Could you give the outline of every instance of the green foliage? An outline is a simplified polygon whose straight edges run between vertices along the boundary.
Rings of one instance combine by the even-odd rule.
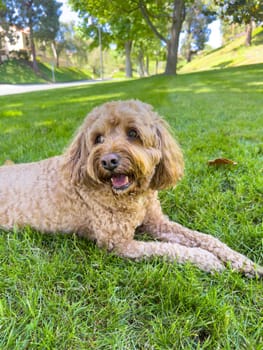
[[[59,30],[60,25],[59,22],[59,18],[62,12],[60,8],[63,4],[54,0],[50,0],[44,2],[42,1],[40,2],[41,6],[39,7],[42,7],[44,3],[45,5],[45,13],[42,13],[38,20],[34,30],[37,39],[51,42],[51,41],[55,40],[56,37]]]
[[[200,271],[190,265],[180,266],[156,259],[139,263],[120,259],[96,248],[94,244],[74,236],[44,235],[29,229],[25,229],[20,232],[0,232],[0,348],[4,350],[43,349],[102,349],[106,350],[147,349],[202,349],[261,350],[262,336],[263,283],[256,279],[248,279],[228,270],[221,274],[210,275]],[[0,98],[0,164],[8,158],[18,163],[38,160],[61,153],[88,111],[97,105],[110,100],[137,98],[154,105],[155,109],[167,119],[182,146],[186,162],[185,178],[178,184],[177,188],[160,192],[160,198],[165,212],[170,218],[183,224],[212,234],[263,265],[262,244],[263,233],[262,218],[263,194],[262,171],[263,152],[262,135],[262,84],[263,64],[171,77],[161,76],[117,83],[112,82]],[[207,167],[207,160],[220,156],[238,161],[237,167]]]
[[[99,46],[98,35],[98,25],[101,29],[103,34],[103,42],[106,47],[112,42],[120,46],[123,51],[124,47],[123,43],[128,40],[133,40],[138,28],[139,21],[138,12],[132,1],[127,1],[124,3],[120,1],[112,1],[110,2],[102,0],[88,1],[77,1],[71,0],[70,3],[75,10],[79,11],[81,18],[82,16],[83,22],[82,31],[94,39],[94,45]]]
[[[243,23],[247,24],[251,22],[251,20],[258,21],[263,21],[263,5],[262,0],[214,0],[217,5],[222,9],[220,13],[222,18],[228,20],[229,22],[242,24]]]
[[[205,45],[209,38],[210,34],[210,30],[208,29],[208,25],[216,19],[215,12],[210,10],[207,5],[205,5],[203,1],[195,0],[193,4],[190,4],[186,7],[185,20],[183,24],[183,31],[185,35],[183,40],[181,44],[182,46],[181,51],[185,57],[188,62],[190,62],[192,54],[204,49]]]
[[[127,1],[124,3],[119,1],[105,2],[104,0],[98,1],[76,1],[72,0],[71,3],[74,9],[79,11],[83,21],[81,28],[83,34],[93,39],[93,40],[89,46],[91,50],[100,45],[99,33],[102,33],[103,48],[109,48],[110,44],[113,43],[117,46],[118,51],[126,55],[126,77],[132,77],[131,56],[131,51],[133,46],[135,52],[144,49],[144,54],[148,54],[147,50],[152,43],[154,38],[152,31],[145,24],[136,4],[132,1]]]
[[[33,66],[36,73],[38,69],[36,58],[35,43],[34,41],[35,37],[41,38],[43,40],[53,40],[55,37],[59,27],[59,23],[58,19],[61,13],[59,9],[63,3],[59,3],[55,0],[48,0],[44,2],[40,0],[30,0],[25,2],[24,0],[2,0],[5,6],[4,15],[5,22],[11,26],[15,25],[17,28],[29,28],[30,34],[30,45],[31,51],[33,58]]]
[[[105,42],[106,46],[112,39],[119,48],[125,49],[127,66],[126,71],[130,70],[130,56],[131,46],[136,43],[136,49],[140,56],[143,49],[148,50],[151,46],[154,37],[157,38],[160,46],[164,45],[166,48],[166,74],[175,74],[176,70],[179,36],[184,16],[185,4],[193,3],[193,0],[182,0],[170,1],[164,0],[154,1],[142,0],[138,1],[129,0],[124,2],[117,0],[109,2],[102,0],[87,1],[83,0],[71,0],[70,3],[74,9],[78,11],[84,20],[84,31],[93,37],[95,45],[99,45],[97,40],[98,32],[97,28],[99,24],[106,38]],[[130,50],[126,48],[128,42]],[[155,53],[159,50],[155,50]]]
[[[34,32],[39,35],[43,34],[45,39],[49,36],[51,32],[56,33],[57,29],[57,19],[60,15],[59,8],[63,5],[55,0],[48,0],[44,2],[39,0],[31,0],[26,2],[23,0],[3,0],[3,4],[5,5],[5,17],[7,22],[20,28],[32,28]],[[46,32],[46,35],[43,33]]]

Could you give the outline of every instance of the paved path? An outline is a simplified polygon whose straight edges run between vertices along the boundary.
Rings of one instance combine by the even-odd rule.
[[[24,93],[35,91],[47,90],[52,89],[69,87],[73,86],[77,86],[91,84],[101,82],[101,80],[88,80],[84,81],[78,81],[66,83],[34,84],[0,84],[0,96]]]

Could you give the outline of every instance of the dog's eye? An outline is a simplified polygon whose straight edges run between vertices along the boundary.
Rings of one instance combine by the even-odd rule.
[[[138,132],[134,129],[130,129],[129,131],[128,129],[127,135],[129,138],[134,139],[138,138]]]
[[[99,136],[96,136],[94,143],[97,144],[103,143],[104,141],[104,137],[101,135],[97,135]]]

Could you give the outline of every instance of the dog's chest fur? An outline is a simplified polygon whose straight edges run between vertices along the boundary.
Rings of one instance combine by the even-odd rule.
[[[112,194],[112,192],[107,190],[100,190],[99,196],[97,190],[91,189],[79,188],[77,195],[81,198],[82,206],[82,213],[77,221],[82,224],[75,230],[80,234],[92,239],[96,240],[99,246],[105,246],[109,249],[115,245],[115,241],[121,242],[133,238],[136,228],[142,224],[146,214],[146,207],[147,199],[145,195],[135,195],[131,194],[125,196]],[[78,214],[80,214],[79,207],[78,208]],[[96,216],[96,220],[94,220],[94,215]]]
[[[47,232],[77,233],[98,242],[99,245],[109,248],[116,242],[132,238],[135,230],[142,222],[145,216],[147,199],[145,195],[114,195],[108,186],[95,188],[83,186],[72,186],[69,180],[60,173],[62,157],[55,157],[40,162],[1,168],[0,175],[0,216],[0,226],[9,229],[15,226],[22,227],[28,225],[40,231]],[[12,200],[6,201],[8,191],[12,191]]]

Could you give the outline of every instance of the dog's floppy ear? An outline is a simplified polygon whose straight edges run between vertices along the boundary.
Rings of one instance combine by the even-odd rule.
[[[86,137],[84,131],[80,130],[73,140],[73,141],[67,150],[66,149],[64,168],[69,174],[72,182],[76,184],[83,182],[83,181],[86,176],[86,168],[85,166],[87,162],[88,154],[89,154],[88,149]]]
[[[157,123],[157,133],[159,140],[159,147],[161,151],[161,159],[159,163],[156,167],[155,172],[150,184],[151,188],[157,190],[166,188],[174,186],[177,182],[182,176],[184,167],[183,156],[179,146],[178,145],[168,130],[168,125],[164,121],[160,119]]]

